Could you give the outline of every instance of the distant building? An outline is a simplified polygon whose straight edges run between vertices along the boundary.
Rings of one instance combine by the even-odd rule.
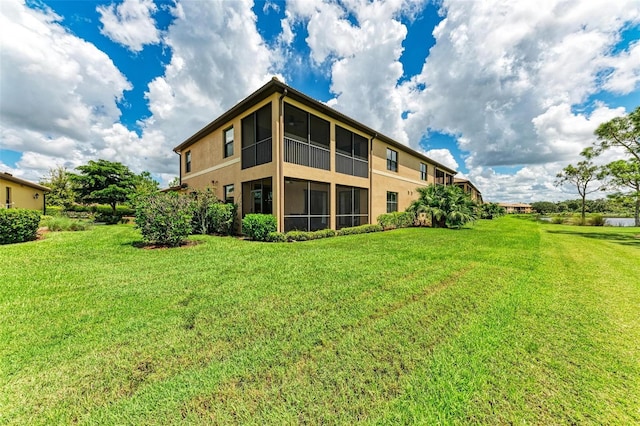
[[[532,213],[532,206],[528,204],[518,203],[499,203],[497,204],[505,209],[507,214],[525,214]]]
[[[0,208],[22,208],[42,211],[44,214],[45,210],[46,193],[51,190],[44,186],[22,179],[15,177],[8,173],[4,172],[0,174],[0,193],[3,198]]]
[[[460,187],[466,193],[470,195],[471,199],[481,205],[483,202],[482,194],[475,186],[472,182],[466,179],[460,178],[454,178],[454,185]]]

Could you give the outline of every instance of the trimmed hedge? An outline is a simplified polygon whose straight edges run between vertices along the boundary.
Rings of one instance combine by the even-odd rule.
[[[0,209],[0,244],[7,244],[24,242],[36,239],[41,216],[40,212],[35,210],[21,209]]]
[[[285,234],[278,232],[270,232],[267,236],[265,240],[265,241],[270,242],[283,242],[287,241],[285,235]]]
[[[333,237],[336,235],[336,231],[329,229],[322,229],[324,230],[312,231],[290,231],[284,235],[285,239],[289,242],[298,241],[306,241],[319,239]]]
[[[212,232],[223,235],[233,235],[235,230],[235,226],[237,218],[237,204],[230,204],[216,203],[211,205],[210,206],[210,223]]]
[[[368,233],[376,232],[380,232],[384,230],[381,225],[377,224],[368,224],[364,225],[359,225],[361,226],[343,228],[337,231],[336,235],[340,236],[349,235]]]
[[[247,214],[242,222],[242,230],[243,234],[256,241],[266,241],[268,234],[277,231],[277,224],[276,219],[273,215],[267,214]]]
[[[378,223],[386,230],[391,229],[404,228],[413,226],[415,221],[415,217],[413,213],[407,212],[393,212],[379,215],[377,219]]]

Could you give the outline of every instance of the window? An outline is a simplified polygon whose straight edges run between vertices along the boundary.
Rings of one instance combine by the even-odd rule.
[[[232,184],[224,186],[224,202],[229,204],[233,204],[234,202],[234,184]]]
[[[7,186],[6,189],[6,208],[11,208],[12,204],[11,189],[11,187]]]
[[[233,127],[230,128],[225,130],[224,133],[224,158],[228,157],[233,156],[234,152],[234,131]]]
[[[368,223],[368,190],[363,188],[336,185],[336,228],[339,229],[346,227],[356,226]]]
[[[271,117],[271,103],[246,117],[242,121],[242,133],[241,137],[242,141],[242,169],[244,169],[271,162],[272,160],[272,140]]]
[[[284,154],[284,161],[292,163],[326,170],[330,170],[330,153],[329,149],[330,139],[330,126],[329,122],[294,106],[284,103],[285,130],[284,141],[285,145]]]
[[[397,212],[398,210],[398,193],[396,192],[387,192],[387,213]]]
[[[187,151],[185,155],[185,173],[187,173],[191,172],[191,151]]]
[[[313,231],[328,228],[330,215],[329,196],[329,184],[325,183],[289,178],[285,178],[284,199],[285,203],[284,212],[284,228],[285,232],[293,230]]]
[[[420,163],[420,179],[424,181],[428,180],[427,179],[427,165],[423,163]]]
[[[368,177],[368,140],[364,137],[336,125],[336,172],[362,177]]]
[[[392,150],[388,148],[387,149],[387,170],[393,171],[396,172],[398,171],[398,159],[397,155],[398,155],[397,151]]]

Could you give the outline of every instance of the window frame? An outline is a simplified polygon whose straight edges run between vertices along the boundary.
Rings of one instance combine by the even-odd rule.
[[[234,187],[234,183],[223,186],[223,192],[224,202],[227,204],[233,204],[235,203],[235,199],[234,192],[235,188]],[[231,193],[231,196],[229,196],[229,193]],[[231,201],[228,200],[230,199]]]
[[[234,155],[234,149],[235,133],[234,128],[235,127],[231,126],[223,130],[223,158],[227,158]],[[231,141],[227,140],[227,136],[230,130],[231,132]]]
[[[398,152],[387,147],[387,153],[386,157],[387,161],[387,170],[395,172],[398,172]]]
[[[185,173],[190,173],[192,169],[192,155],[191,150],[190,150],[185,153]]]
[[[391,213],[399,211],[398,210],[398,192],[388,191],[387,192],[387,213]]]
[[[420,177],[422,181],[426,181],[427,179],[428,171],[428,167],[426,163],[422,163],[421,161],[420,166]]]

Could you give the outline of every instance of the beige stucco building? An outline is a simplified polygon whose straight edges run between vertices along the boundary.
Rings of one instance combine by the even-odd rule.
[[[505,209],[507,214],[527,214],[532,213],[533,210],[531,205],[522,203],[499,203],[497,204]]]
[[[290,87],[275,78],[173,149],[180,157],[180,182],[182,187],[202,189],[213,186],[219,198],[239,205],[239,214],[258,213],[272,214],[277,218],[279,231],[298,230],[336,229],[375,222],[379,214],[394,211],[403,211],[417,196],[416,188],[435,183],[453,184],[455,171],[362,124]]]
[[[45,205],[46,193],[51,190],[44,186],[22,179],[15,177],[8,173],[4,172],[0,174],[0,192],[3,198],[0,208],[22,208],[35,210],[39,210],[45,213]]]
[[[483,202],[482,194],[472,182],[466,179],[460,178],[454,178],[454,185],[460,187],[465,193],[469,194],[470,198],[478,204],[482,204]]]

